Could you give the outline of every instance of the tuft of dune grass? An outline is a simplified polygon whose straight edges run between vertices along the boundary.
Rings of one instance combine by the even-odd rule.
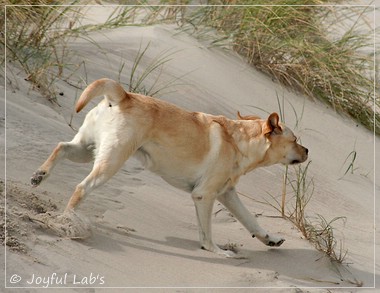
[[[24,0],[20,1],[4,0],[3,3],[8,7],[3,11],[6,22],[1,22],[2,30],[6,32],[6,39],[1,37],[0,42],[6,47],[7,57],[6,64],[10,62],[17,64],[25,71],[27,80],[46,97],[52,101],[55,101],[55,96],[54,83],[55,79],[62,77],[63,71],[67,66],[67,62],[66,58],[68,54],[65,44],[68,38],[74,34],[72,27],[74,23],[74,19],[70,19],[69,15],[72,16],[79,12],[79,8],[68,6],[47,6],[53,2],[46,0]],[[79,1],[70,1],[69,5],[77,4]]]
[[[115,28],[133,24],[135,7],[125,6],[115,6],[115,10],[104,23],[93,25],[82,25],[81,20],[85,17],[84,12],[89,1],[72,0],[64,3],[56,3],[50,0],[3,0],[2,3],[7,6],[1,12],[0,30],[6,33],[6,39],[4,34],[0,34],[0,43],[6,50],[7,62],[22,68],[26,75],[26,80],[30,81],[33,87],[52,102],[57,102],[57,92],[54,86],[55,81],[59,79],[65,80],[77,70],[80,65],[70,63],[71,52],[67,43],[74,38],[83,38],[96,45],[97,45],[89,36],[89,32]]]
[[[374,83],[374,64],[373,39],[374,29],[368,25],[364,32],[360,30],[359,23],[355,20],[373,12],[373,6],[309,6],[331,3],[325,0],[274,0],[270,2],[261,0],[215,0],[207,2],[212,6],[192,7],[169,7],[153,9],[152,15],[160,16],[164,15],[181,24],[183,29],[202,36],[207,35],[213,45],[221,44],[227,40],[235,51],[244,56],[247,62],[286,86],[309,96],[326,102],[339,112],[346,113],[369,129],[380,134],[380,116],[379,112],[380,100],[375,98]],[[334,33],[329,26],[345,21],[352,17],[352,25],[344,32]],[[175,4],[170,0],[161,0],[165,4]],[[215,30],[216,34],[206,34],[211,28]],[[162,9],[167,10],[167,14],[157,12]],[[189,1],[183,1],[184,5]]]

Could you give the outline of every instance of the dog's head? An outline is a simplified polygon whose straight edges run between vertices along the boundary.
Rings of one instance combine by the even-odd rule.
[[[283,124],[279,122],[279,117],[277,113],[272,113],[268,118],[262,125],[262,133],[265,137],[271,143],[266,153],[265,160],[268,161],[264,163],[272,164],[281,163],[287,165],[292,164],[296,164],[301,163],[307,160],[308,156],[308,149],[301,145],[297,143],[297,138],[290,129]]]

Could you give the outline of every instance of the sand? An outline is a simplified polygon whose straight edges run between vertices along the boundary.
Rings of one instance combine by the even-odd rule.
[[[167,25],[145,27],[128,27],[91,34],[96,46],[84,40],[76,40],[69,44],[73,52],[72,61],[77,63],[86,62],[68,82],[58,80],[54,85],[63,95],[58,98],[59,106],[48,101],[26,81],[24,73],[12,67],[12,84],[6,84],[6,98],[1,96],[1,105],[6,105],[6,157],[0,152],[1,160],[6,163],[6,175],[1,170],[1,190],[3,194],[6,176],[8,246],[0,255],[5,261],[5,273],[0,274],[1,282],[8,287],[19,287],[18,292],[39,292],[41,287],[65,287],[64,292],[108,292],[109,288],[114,288],[113,292],[124,292],[122,288],[133,288],[133,292],[144,292],[153,287],[157,292],[232,292],[237,291],[278,292],[327,292],[328,287],[333,292],[364,292],[366,287],[374,287],[375,273],[378,281],[378,254],[375,260],[374,224],[380,219],[374,212],[379,208],[378,200],[375,206],[374,191],[379,192],[379,166],[375,176],[374,161],[375,143],[378,150],[379,138],[350,119],[335,112],[331,107],[289,91],[249,66],[233,52],[210,46]],[[90,104],[81,113],[73,115],[74,104],[81,91],[69,84],[78,82],[80,76],[89,82],[105,76],[128,84],[132,65],[138,50],[151,42],[143,61],[143,67],[163,52],[169,52],[171,60],[165,63],[159,76],[158,87],[178,78],[171,86],[156,96],[191,111],[200,111],[235,118],[238,110],[244,115],[255,114],[265,117],[268,112],[278,111],[277,95],[284,102],[285,122],[301,138],[302,144],[309,148],[311,162],[307,176],[314,181],[314,191],[306,210],[307,217],[314,221],[319,213],[327,220],[345,216],[345,220],[334,223],[336,239],[348,253],[342,264],[334,263],[315,249],[289,221],[281,218],[279,212],[269,205],[260,202],[280,199],[284,166],[275,166],[256,170],[243,177],[237,187],[242,199],[251,212],[257,215],[260,224],[270,232],[287,238],[280,248],[271,248],[250,237],[241,225],[219,204],[214,206],[213,233],[216,244],[232,246],[244,255],[244,259],[225,258],[200,249],[194,207],[190,195],[172,187],[155,175],[143,169],[133,158],[106,184],[89,195],[76,211],[91,227],[91,236],[85,239],[75,240],[59,236],[46,226],[33,219],[46,216],[47,211],[53,217],[61,214],[75,186],[91,171],[91,164],[76,164],[66,160],[57,166],[50,177],[37,188],[32,188],[29,183],[31,175],[47,157],[58,142],[71,140],[86,114],[95,104]],[[348,164],[344,161],[354,149],[357,154],[354,173],[343,176]],[[145,82],[147,89],[156,82],[157,74],[147,78]],[[295,204],[288,187],[288,208]],[[5,109],[1,107],[0,124],[4,125]],[[1,149],[5,148],[5,137],[1,134]],[[294,116],[293,106],[298,116]]]

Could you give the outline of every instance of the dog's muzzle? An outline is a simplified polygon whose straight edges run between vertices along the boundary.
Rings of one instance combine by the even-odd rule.
[[[298,164],[303,162],[307,160],[308,156],[308,149],[304,147],[302,147],[304,151],[304,154],[303,154],[301,159],[295,159],[290,162],[290,165]]]

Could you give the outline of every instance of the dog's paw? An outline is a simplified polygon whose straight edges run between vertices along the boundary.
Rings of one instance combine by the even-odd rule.
[[[62,214],[56,212],[52,212],[42,213],[35,215],[28,215],[30,220],[38,224],[43,228],[49,230],[58,236],[77,240],[86,239],[92,236],[92,230],[90,221],[85,217],[71,210],[68,211],[66,211]]]
[[[234,251],[225,249],[218,249],[214,251],[212,251],[218,254],[219,255],[229,258],[234,258],[238,255]]]
[[[267,234],[262,240],[260,239],[265,245],[272,247],[278,247],[282,245],[284,243],[285,239],[280,237],[275,236]]]
[[[200,247],[204,250],[207,250],[211,252],[215,253],[224,257],[228,258],[245,259],[246,257],[238,252],[228,249],[221,248],[215,245],[216,246],[214,246],[207,248],[204,246]]]
[[[219,255],[229,258],[234,258],[237,254],[234,252],[230,250],[218,249],[220,250],[215,251],[213,251]]]
[[[37,187],[47,176],[47,172],[42,170],[38,170],[32,175],[31,180],[31,184],[33,187]]]
[[[286,239],[281,239],[277,241],[270,241],[266,244],[269,246],[274,247],[278,247],[282,245],[285,240]]]
[[[247,259],[247,256],[240,252],[239,251],[235,251],[226,249],[219,249],[221,250],[217,251],[218,254],[227,258],[242,259]]]

